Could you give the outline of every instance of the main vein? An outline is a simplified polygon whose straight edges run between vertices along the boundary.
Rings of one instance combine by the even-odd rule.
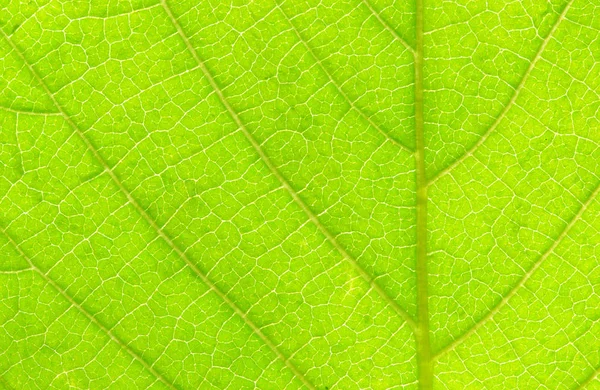
[[[428,200],[427,189],[427,181],[425,167],[424,112],[423,91],[423,52],[424,28],[423,24],[424,11],[423,0],[416,0],[416,47],[414,65],[415,89],[415,125],[416,147],[415,157],[416,173],[416,269],[417,285],[417,326],[416,333],[417,355],[419,388],[423,390],[431,390],[433,383],[433,369],[431,355],[431,348],[429,332],[428,293],[427,248],[427,204]]]

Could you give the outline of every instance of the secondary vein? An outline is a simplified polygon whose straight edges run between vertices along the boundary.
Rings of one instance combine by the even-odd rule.
[[[505,306],[512,297],[516,295],[519,291],[537,270],[541,267],[544,262],[555,250],[568,234],[575,224],[578,221],[600,192],[600,184],[598,184],[594,190],[581,206],[576,214],[572,218],[562,231],[556,240],[552,244],[538,259],[534,264],[522,277],[519,281],[499,303],[493,308],[482,318],[468,330],[456,339],[436,353],[433,359],[437,360],[442,356],[454,349],[465,341],[473,334],[490,320]]]
[[[64,299],[68,301],[70,305],[76,309],[110,338],[114,342],[118,345],[131,357],[138,362],[158,380],[171,389],[178,390],[175,384],[169,381],[148,362],[143,356],[137,352],[125,342],[118,337],[106,326],[84,307],[79,303],[51,278],[39,268],[4,229],[0,226],[0,231],[19,254],[29,265],[33,271],[37,273],[42,279],[59,293]]]
[[[23,54],[19,49],[0,28],[0,32],[12,48],[22,60],[37,81],[44,90],[64,119],[78,137],[83,141],[87,148],[101,165],[113,182],[127,199],[128,202],[149,225],[156,233],[186,264],[198,277],[205,285],[230,307],[273,352],[310,390],[315,388],[294,365],[289,360],[267,336],[246,314],[233,300],[214,283],[208,277],[195,263],[191,261],[187,255],[145,210],[124,185],[84,132],[78,126],[59,103],[42,78],[37,72],[34,67],[29,64]]]
[[[187,47],[189,51],[200,67],[204,75],[215,92],[223,105],[251,145],[272,174],[277,178],[281,185],[289,194],[310,220],[325,237],[330,244],[349,262],[362,279],[366,281],[406,323],[414,332],[415,329],[415,323],[412,317],[394,300],[358,262],[353,256],[342,247],[331,232],[325,227],[314,213],[273,163],[260,144],[246,127],[223,93],[222,90],[216,82],[211,73],[197,53],[174,16],[165,0],[162,0],[162,4]]]
[[[506,116],[510,110],[515,104],[528,79],[548,44],[550,40],[554,35],[560,24],[565,19],[566,15],[574,0],[571,0],[565,7],[554,24],[552,28],[538,49],[533,59],[530,63],[521,80],[513,92],[510,100],[505,106],[501,112],[492,124],[478,140],[475,144],[457,159],[445,168],[433,176],[428,183],[432,184],[443,176],[449,173],[468,157],[473,155],[476,150],[483,144],[494,131]]]
[[[381,13],[377,12],[369,1],[370,0],[361,0],[362,2],[370,11],[387,31],[389,31],[394,37],[396,39],[408,50],[414,55],[416,56],[415,49],[402,38],[398,32],[387,23],[380,14]]]
[[[414,153],[414,150],[397,140],[386,131],[374,122],[369,115],[352,100],[346,93],[325,66],[322,60],[317,55],[309,44],[308,40],[304,39],[290,17],[287,14],[276,0],[275,4],[282,14],[290,26],[292,30],[298,39],[303,45],[308,52],[314,59],[316,63],[322,71],[329,79],[338,92],[359,115],[388,140],[400,148],[410,153]],[[415,51],[408,50],[412,53]]]

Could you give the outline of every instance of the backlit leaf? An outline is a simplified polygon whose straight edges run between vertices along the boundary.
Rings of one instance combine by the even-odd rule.
[[[98,0],[8,0],[0,8],[0,388],[17,389],[600,389],[600,3],[596,0],[259,0]]]

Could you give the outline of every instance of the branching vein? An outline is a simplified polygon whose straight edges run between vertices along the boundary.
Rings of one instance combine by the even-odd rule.
[[[398,303],[385,292],[357,261],[353,256],[349,253],[339,244],[334,236],[320,221],[317,217],[284,177],[266,154],[258,142],[245,126],[224,95],[221,89],[217,84],[212,75],[189,41],[183,30],[174,16],[166,2],[163,0],[163,6],[177,29],[193,57],[198,63],[208,81],[234,121],[243,133],[272,174],[276,177],[283,187],[300,207],[311,221],[344,258],[347,259],[363,279],[381,296],[413,330],[415,327],[414,320],[398,304]]]
[[[379,12],[373,7],[369,0],[360,0],[370,11],[377,19],[385,29],[389,32],[404,46],[405,46],[414,56],[416,52],[414,48],[410,45],[400,36],[396,30],[391,27],[381,16]]]
[[[2,34],[6,40],[28,68],[32,74],[48,95],[57,109],[63,116],[66,122],[86,145],[89,151],[93,154],[95,158],[103,167],[105,172],[110,176],[112,180],[126,197],[128,201],[142,217],[153,229],[158,235],[192,270],[204,283],[230,307],[275,354],[308,388],[315,388],[307,380],[301,372],[288,360],[268,337],[262,331],[257,325],[253,323],[243,311],[191,261],[188,257],[158,225],[141,206],[131,194],[124,186],[111,168],[88,138],[74,122],[58,102],[44,81],[33,67],[29,63],[16,45],[2,31]]]
[[[549,33],[543,41],[530,64],[513,93],[511,98],[499,115],[492,124],[478,140],[475,144],[456,160],[434,176],[429,179],[428,183],[432,184],[441,177],[449,173],[467,158],[475,153],[478,148],[486,141],[506,116],[515,103],[524,87],[528,79],[542,55],[545,49],[557,30],[562,21],[564,20],[568,11],[574,0],[571,0],[565,7],[557,19]]]
[[[295,26],[292,20],[278,3],[276,3],[277,8],[280,10],[284,17],[288,22],[292,30],[298,39],[314,59],[316,63],[322,71],[329,79],[338,92],[359,115],[388,140],[397,146],[409,152],[414,153],[414,150],[403,144],[394,138],[371,119],[370,115],[366,113],[359,107],[355,103],[343,90],[341,86],[336,81],[320,59],[316,54],[307,41],[303,38],[298,30]]]

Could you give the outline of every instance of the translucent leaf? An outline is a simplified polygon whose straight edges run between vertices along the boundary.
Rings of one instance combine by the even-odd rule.
[[[600,389],[600,4],[595,0],[411,0],[322,0],[200,1],[183,0],[9,1],[0,6],[0,389],[403,389]]]

